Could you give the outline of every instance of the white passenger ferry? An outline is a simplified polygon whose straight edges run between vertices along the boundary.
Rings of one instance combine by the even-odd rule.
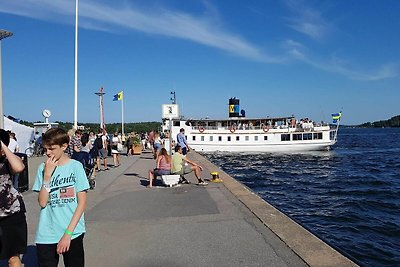
[[[239,116],[238,109],[238,99],[230,99],[230,110],[228,119],[201,119],[197,120],[193,119],[163,119],[162,127],[164,132],[168,133],[171,129],[171,136],[174,141],[181,128],[185,129],[185,133],[189,145],[193,150],[204,152],[224,151],[231,152],[278,152],[307,151],[328,150],[336,143],[339,123],[332,127],[327,123],[316,123],[308,119],[303,119],[299,121],[294,117],[266,118],[248,118],[243,115]],[[231,103],[235,100],[237,105]]]

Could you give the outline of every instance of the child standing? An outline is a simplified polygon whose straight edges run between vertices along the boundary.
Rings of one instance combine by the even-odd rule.
[[[22,266],[20,258],[20,254],[26,253],[27,243],[27,227],[25,215],[25,206],[21,195],[13,186],[12,175],[23,171],[25,167],[21,159],[16,155],[7,147],[10,139],[9,133],[0,128],[0,213],[0,259],[7,259],[9,266]]]
[[[86,205],[86,193],[89,188],[89,184],[81,162],[70,159],[64,151],[68,148],[69,138],[66,132],[59,128],[51,128],[43,135],[42,142],[46,152],[47,160],[39,166],[33,190],[39,192],[38,202],[41,208],[35,242],[37,246],[37,253],[39,266],[58,266],[59,255],[63,253],[64,265],[77,267],[84,266],[84,254],[83,239],[85,231],[84,212]]]

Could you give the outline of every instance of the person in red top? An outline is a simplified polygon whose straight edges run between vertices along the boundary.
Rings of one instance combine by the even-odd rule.
[[[148,135],[148,141],[150,145],[153,155],[154,153],[154,131],[150,131]]]

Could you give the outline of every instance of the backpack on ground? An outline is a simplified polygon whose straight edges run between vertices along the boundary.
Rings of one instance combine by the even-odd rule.
[[[97,137],[94,142],[94,146],[98,147],[96,148],[98,149],[102,149],[103,147],[103,142],[102,137]]]

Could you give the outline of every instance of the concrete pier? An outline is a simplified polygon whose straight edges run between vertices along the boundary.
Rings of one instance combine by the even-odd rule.
[[[193,183],[170,188],[163,187],[159,180],[154,188],[147,188],[147,171],[156,165],[151,153],[144,153],[140,156],[122,157],[122,163],[119,167],[98,173],[96,178],[97,184],[95,190],[88,191],[88,206],[85,213],[87,232],[84,239],[86,258],[86,266],[201,266],[358,266],[323,242],[269,204],[197,153],[191,151],[188,157],[204,166],[203,178],[211,179],[210,171],[218,171],[223,183],[209,183],[207,187],[196,186],[196,180],[193,174],[187,175],[188,180]],[[25,266],[36,266],[34,237],[39,211],[36,192],[28,191],[23,194],[26,202],[29,234],[29,251],[22,259]],[[32,187],[38,165],[44,158],[29,158],[30,188]]]

